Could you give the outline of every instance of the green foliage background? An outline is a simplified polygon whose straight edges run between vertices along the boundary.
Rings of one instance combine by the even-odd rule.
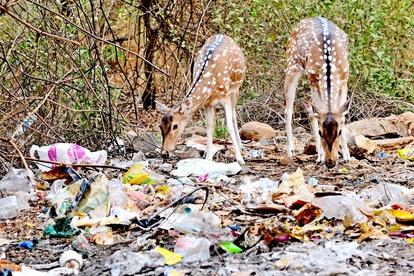
[[[414,3],[410,0],[374,0],[370,1],[350,0],[346,1],[334,0],[321,1],[317,0],[255,0],[249,1],[237,0],[233,1],[217,0],[212,11],[212,22],[217,27],[219,31],[235,38],[246,51],[249,74],[244,90],[246,90],[245,99],[254,99],[264,93],[270,93],[283,94],[283,82],[285,62],[285,46],[289,35],[295,24],[305,18],[322,15],[336,24],[348,34],[350,41],[350,61],[351,71],[349,83],[350,94],[354,94],[361,98],[374,96],[379,97],[388,96],[397,97],[405,101],[414,103]]]

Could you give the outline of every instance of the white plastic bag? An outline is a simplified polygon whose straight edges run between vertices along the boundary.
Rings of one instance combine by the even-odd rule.
[[[228,164],[224,163],[220,163],[204,159],[186,159],[180,160],[177,164],[177,169],[172,171],[171,174],[178,177],[191,176],[200,176],[208,173],[208,178],[214,179],[221,175],[232,175],[236,174],[241,171],[241,167],[238,162],[230,163]]]
[[[200,238],[189,235],[177,239],[174,249],[174,253],[176,253],[182,256],[184,262],[207,261],[210,257],[210,247],[212,243],[207,239],[202,237]]]
[[[64,143],[59,143],[40,147],[36,145],[33,145],[30,150],[30,154],[32,158],[35,158],[35,154],[37,154],[40,160],[69,163],[95,164],[102,165],[106,163],[107,157],[107,152],[104,150],[93,152],[76,144]],[[51,164],[36,164],[42,171],[49,171],[55,166]]]

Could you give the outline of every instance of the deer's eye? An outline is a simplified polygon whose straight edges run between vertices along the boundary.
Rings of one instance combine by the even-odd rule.
[[[322,138],[322,133],[319,129],[319,134]]]
[[[338,136],[341,136],[342,134],[342,130],[339,130]]]
[[[176,124],[173,125],[173,130],[176,130],[178,127],[178,125]]]

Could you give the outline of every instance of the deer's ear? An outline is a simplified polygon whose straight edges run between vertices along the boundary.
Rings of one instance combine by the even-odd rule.
[[[314,117],[318,118],[320,116],[320,112],[318,108],[315,106],[311,104],[307,103],[305,103],[305,108],[308,113],[310,117]]]
[[[165,114],[169,112],[170,110],[171,112],[171,108],[170,108],[163,104],[157,101],[156,102],[156,107],[158,110],[159,111],[163,114]]]
[[[350,100],[347,100],[341,107],[340,105],[339,112],[341,115],[345,115],[348,114],[350,105]]]
[[[183,115],[187,115],[191,113],[192,108],[191,104],[191,100],[190,99],[186,99],[181,105],[179,109],[179,112]]]

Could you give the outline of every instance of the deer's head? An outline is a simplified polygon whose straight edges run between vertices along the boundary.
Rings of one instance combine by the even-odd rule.
[[[311,106],[308,110],[310,115],[316,117],[319,122],[319,134],[321,137],[321,142],[322,146],[325,156],[325,164],[329,169],[335,166],[338,159],[338,154],[340,146],[340,137],[342,134],[342,130],[345,124],[345,115],[348,113],[350,102],[349,100],[340,106],[338,110],[334,112],[322,112],[317,108],[315,106]]]
[[[176,145],[178,140],[181,136],[190,117],[191,109],[188,103],[185,102],[184,104],[169,111],[165,114],[161,120],[160,127],[162,135],[163,142],[162,143],[162,150],[161,152],[162,156],[167,157],[171,155]]]

